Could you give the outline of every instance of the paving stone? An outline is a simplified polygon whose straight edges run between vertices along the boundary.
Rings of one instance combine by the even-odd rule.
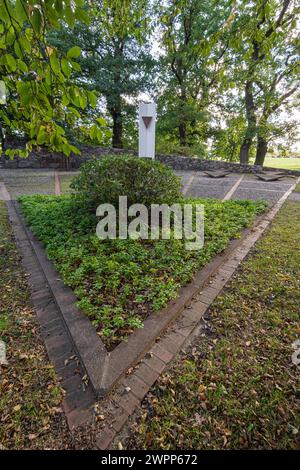
[[[126,423],[127,420],[129,416],[128,412],[121,408],[116,408],[118,409],[115,409],[112,415],[111,424],[113,428],[117,433],[120,432],[123,427]]]
[[[139,405],[140,401],[132,392],[128,392],[123,394],[118,401],[118,405],[125,410],[128,414],[132,414],[133,412],[136,408]]]
[[[163,371],[165,367],[165,363],[160,359],[156,356],[154,355],[151,357],[147,357],[141,361],[144,363],[149,367],[154,370],[157,374],[159,374]]]
[[[196,300],[196,301],[192,303],[191,308],[185,309],[183,316],[184,316],[191,321],[194,322],[198,323],[206,311],[208,307],[208,305],[203,303],[199,300]]]
[[[66,414],[68,414],[75,409],[80,408],[86,408],[93,403],[94,403],[95,399],[94,395],[90,389],[86,389],[85,391],[79,390],[77,390],[69,394],[64,398],[63,403],[63,408]]]
[[[60,384],[62,388],[67,392],[65,393],[72,393],[76,391],[83,390],[83,385],[82,378],[77,374],[64,379],[65,380],[62,380]]]
[[[154,345],[151,349],[150,353],[152,353],[154,354],[166,364],[170,362],[173,358],[174,354],[171,352],[167,350],[162,346],[163,342],[163,340],[160,340],[159,342]]]
[[[226,275],[223,271],[223,273],[218,271],[218,274],[214,277],[212,283],[209,285],[213,288],[219,290],[221,290],[224,286],[228,280],[228,275]]]
[[[124,388],[126,387],[130,387],[132,393],[140,400],[142,400],[145,395],[149,390],[149,385],[143,381],[143,380],[133,373],[132,375],[126,378],[123,382]]]
[[[43,330],[41,328],[41,333],[44,340],[47,338],[51,338],[55,336],[63,334],[64,330],[62,323],[59,319],[49,322],[53,324],[54,325],[50,327],[48,326]],[[49,325],[49,323],[47,323],[47,325]]]
[[[95,442],[96,448],[100,450],[104,450],[108,449],[110,445],[116,434],[116,432],[108,427],[105,427],[97,437]]]
[[[86,409],[76,409],[67,414],[67,419],[68,425],[71,430],[77,427],[92,421],[93,417],[92,409],[88,408]]]
[[[51,358],[51,361],[54,366],[56,371],[57,371],[58,375],[61,375],[61,372],[67,363],[71,363],[70,364],[75,362],[75,360],[70,358],[75,356],[74,350],[72,350],[71,354],[69,353],[65,353],[60,356],[54,357]]]
[[[183,344],[185,340],[185,338],[181,335],[180,334],[175,332],[170,332],[172,333],[169,333],[165,336],[163,338],[160,342],[160,346],[170,352],[173,353],[173,356],[179,351]]]
[[[210,305],[217,296],[219,294],[219,290],[211,287],[206,287],[203,291],[198,297],[200,301],[208,305]]]
[[[66,354],[70,354],[71,355],[73,351],[73,347],[69,339],[69,338],[66,337],[66,333],[62,334],[64,335],[57,335],[53,337],[47,338],[45,340],[45,345],[48,353],[51,359],[59,358],[61,356]]]
[[[45,307],[41,308],[36,308],[37,318],[38,316],[39,323],[43,326],[54,320],[56,320],[59,318],[57,310],[55,307],[49,304],[45,309]]]
[[[159,374],[144,363],[142,363],[135,369],[134,373],[150,386],[152,386],[158,378]]]
[[[297,193],[295,192],[291,194],[288,199],[294,202],[300,202],[300,194],[299,192]]]
[[[73,360],[69,362],[68,361],[61,367],[57,367],[56,371],[58,376],[61,381],[65,380],[71,377],[77,376],[78,375],[81,379],[83,371],[80,366],[77,362],[76,360]]]
[[[32,294],[32,298],[34,303],[37,307],[41,307],[49,305],[48,304],[50,300],[51,302],[51,297],[50,293],[48,289],[45,288],[41,290]]]
[[[174,331],[180,334],[186,338],[191,334],[195,327],[197,323],[196,321],[191,321],[191,319],[185,316],[185,311],[184,311],[179,320],[174,325],[171,330]]]
[[[40,330],[42,335],[45,336],[50,336],[55,331],[59,328],[62,330],[64,330],[64,326],[61,319],[57,317],[43,324],[43,326],[40,326]]]
[[[221,270],[221,271],[225,271],[231,274],[233,274],[239,264],[239,260],[234,256],[232,257],[231,257],[222,265]]]

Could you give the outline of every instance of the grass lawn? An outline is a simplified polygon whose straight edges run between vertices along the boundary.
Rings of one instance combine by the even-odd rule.
[[[0,449],[39,449],[54,448],[58,449],[67,448],[70,442],[66,436],[67,430],[66,423],[60,407],[63,395],[55,376],[54,370],[48,361],[44,347],[38,331],[34,310],[30,302],[30,294],[26,279],[20,265],[19,257],[12,236],[4,203],[0,202],[0,298],[0,339],[6,343],[8,366],[0,365]]]
[[[131,429],[131,437],[126,448],[156,449],[300,449],[300,379],[299,368],[291,362],[292,344],[300,335],[300,291],[299,280],[300,253],[299,246],[300,218],[300,203],[288,202],[274,221],[270,230],[259,242],[230,283],[210,309],[209,315],[203,323],[203,332],[160,379],[143,402],[143,411]]]
[[[242,228],[250,224],[258,213],[264,210],[265,204],[261,202],[247,201],[228,201],[224,203],[218,200],[186,200],[192,202],[204,203],[205,207],[205,240],[204,249],[197,251],[186,251],[183,240],[110,240],[100,241],[95,234],[97,220],[94,214],[87,213],[77,200],[70,196],[44,196],[37,195],[21,197],[22,209],[32,230],[45,245],[49,258],[54,261],[66,284],[72,288],[77,296],[79,306],[90,318],[108,348],[111,349],[136,328],[142,327],[144,319],[152,312],[163,308],[171,298],[176,298],[179,287],[190,281],[194,273],[205,264],[217,253],[224,249],[232,237],[238,236]]]
[[[298,158],[280,158],[266,157],[264,164],[264,166],[269,167],[286,169],[295,170],[299,170],[300,172],[300,157]]]

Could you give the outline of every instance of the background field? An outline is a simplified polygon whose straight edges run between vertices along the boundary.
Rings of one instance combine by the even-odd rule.
[[[282,158],[266,157],[264,164],[264,166],[269,167],[279,168],[296,170],[300,170],[300,157],[298,158]]]

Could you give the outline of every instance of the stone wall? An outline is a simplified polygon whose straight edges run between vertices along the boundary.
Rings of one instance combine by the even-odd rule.
[[[136,154],[136,152],[129,150],[116,149],[99,147],[81,146],[81,156],[71,155],[69,158],[62,155],[53,153],[43,150],[39,152],[32,152],[27,159],[17,157],[12,160],[4,156],[0,156],[0,168],[32,168],[39,169],[43,168],[64,169],[75,170],[82,166],[80,165],[94,156],[98,157],[109,154],[118,154],[127,153]],[[173,155],[165,155],[157,154],[156,159],[166,164],[176,170],[190,170],[192,171],[224,169],[234,173],[258,173],[262,171],[279,171],[275,168],[270,168],[253,165],[242,165],[238,163],[234,163],[214,160],[208,160],[197,158]],[[292,170],[279,170],[287,174],[300,175],[300,171]]]
[[[227,170],[233,173],[259,173],[263,171],[279,171],[278,168],[263,167],[258,165],[242,165],[238,163],[214,160],[207,160],[199,158],[194,158],[181,156],[163,155],[157,155],[156,158],[160,161],[170,166],[176,170],[190,170],[194,171],[207,170]],[[300,176],[300,171],[284,169],[279,170],[287,174],[297,175]]]
[[[110,154],[135,153],[131,151],[125,151],[121,149],[116,149],[99,147],[84,146],[80,147],[81,155],[77,155],[73,154],[69,157],[56,153],[45,150],[35,151],[31,152],[27,158],[21,158],[16,156],[13,160],[5,156],[0,156],[0,168],[8,168],[12,169],[23,168],[41,169],[42,168],[65,169],[76,170],[85,162],[94,156],[100,156]]]

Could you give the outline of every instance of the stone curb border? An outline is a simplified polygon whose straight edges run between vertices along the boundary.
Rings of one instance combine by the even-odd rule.
[[[210,283],[192,302],[190,306],[184,309],[180,317],[171,327],[163,337],[157,341],[148,354],[133,371],[133,372],[120,383],[117,393],[113,401],[114,405],[105,420],[104,427],[95,440],[95,449],[104,450],[111,448],[112,443],[116,444],[117,436],[152,386],[181,349],[187,346],[198,333],[199,322],[214,300],[220,293],[235,271],[257,241],[263,234],[286,200],[300,181],[300,176],[296,182],[279,200],[266,215],[261,218],[259,222],[244,239],[222,266],[218,269]],[[128,392],[124,395],[124,390]]]
[[[27,236],[21,224],[13,202],[7,196],[6,203],[9,218],[13,231],[17,247],[21,255],[23,268],[28,275],[27,280],[31,290],[31,296],[36,312],[38,321],[40,325],[40,332],[46,347],[47,353],[54,367],[59,378],[61,387],[65,390],[65,395],[62,406],[66,415],[69,428],[71,429],[85,422],[91,418],[90,406],[95,402],[95,396],[92,388],[85,379],[85,371],[81,365],[77,357],[77,352],[74,348],[73,342],[68,330],[64,323],[58,306],[49,287],[46,277],[33,251]]]

